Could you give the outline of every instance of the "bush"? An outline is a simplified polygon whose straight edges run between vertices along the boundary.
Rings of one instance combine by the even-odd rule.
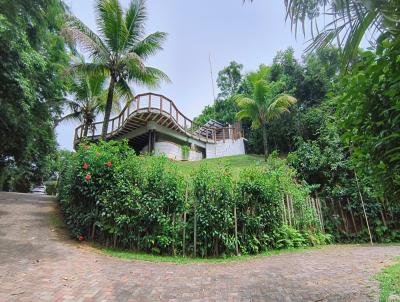
[[[257,253],[262,251],[271,247],[272,243],[272,239],[271,235],[276,228],[280,227],[283,222],[281,214],[282,212],[282,205],[281,201],[283,193],[279,181],[276,177],[271,177],[265,169],[261,168],[248,168],[241,173],[238,183],[238,205],[239,219],[238,226],[241,231],[240,241],[242,253]]]
[[[76,152],[67,159],[59,181],[59,200],[66,223],[75,238],[89,238],[105,245],[159,254],[194,254],[195,249],[194,242],[196,236],[196,254],[202,257],[232,255],[236,253],[236,244],[241,253],[257,253],[270,248],[288,246],[288,242],[276,241],[288,237],[292,241],[292,229],[285,229],[282,217],[282,199],[285,193],[293,196],[294,207],[303,209],[293,228],[297,232],[308,231],[311,236],[315,236],[315,216],[304,201],[307,197],[308,186],[294,182],[294,171],[288,168],[285,162],[275,157],[271,158],[267,168],[256,167],[244,170],[239,180],[234,180],[228,167],[213,169],[202,163],[189,180],[180,174],[175,163],[164,157],[135,155],[126,142],[110,142],[88,145],[82,144]],[[235,232],[235,210],[237,215],[237,242]],[[303,239],[302,244],[308,244],[307,239]],[[297,241],[292,245],[300,246]],[[304,215],[308,211],[311,216]]]
[[[57,191],[57,181],[47,181],[46,183],[45,181],[46,193],[46,194],[51,195],[56,195]]]
[[[197,235],[199,246],[200,255],[204,257],[209,255],[218,256],[221,254],[233,254],[235,250],[234,225],[234,207],[235,203],[234,192],[234,184],[229,169],[223,168],[217,171],[209,168],[203,164],[194,176],[193,181],[193,191],[194,199],[193,206],[197,219]]]

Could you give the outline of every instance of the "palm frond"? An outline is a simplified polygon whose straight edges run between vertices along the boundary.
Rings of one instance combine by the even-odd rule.
[[[123,41],[122,36],[121,38],[123,27],[123,12],[118,0],[97,0],[97,23],[109,47],[113,52],[117,52],[121,49],[121,45]]]
[[[70,66],[66,71],[68,73],[73,74],[71,73],[88,74],[99,74],[106,75],[110,72],[109,71],[106,65],[99,63],[94,62],[92,63],[77,63]]]
[[[145,65],[141,57],[137,54],[135,52],[131,51],[132,52],[127,53],[121,57],[119,63],[121,68],[118,68],[116,69],[123,70],[125,69],[125,66],[130,66],[128,67],[136,66],[141,70],[143,71],[145,67]]]
[[[269,106],[266,112],[266,118],[269,122],[275,119],[285,112],[289,112],[288,108],[297,102],[296,98],[286,94],[284,94],[275,99]]]
[[[253,92],[255,102],[259,105],[257,106],[261,106],[265,103],[267,95],[270,90],[270,86],[268,82],[266,80],[262,79],[263,80],[259,80],[254,83]]]
[[[77,120],[79,120],[81,121],[80,117],[81,113],[79,112],[72,112],[62,117],[54,122],[54,126],[57,127],[60,123],[65,122]]]
[[[260,125],[260,118],[259,109],[257,104],[255,100],[245,95],[241,94],[233,96],[233,100],[237,105],[240,109],[240,110],[236,115],[236,119],[240,120],[248,118],[252,121],[252,127],[257,129]]]
[[[134,97],[134,95],[131,88],[130,88],[128,84],[124,79],[120,78],[118,82],[116,84],[116,90],[115,94],[119,97],[117,98],[127,103],[129,103]]]
[[[357,56],[358,48],[362,39],[377,17],[377,13],[373,11],[367,13],[367,15],[360,19],[354,27],[348,38],[344,47],[342,65],[342,71],[348,67],[350,60]]]
[[[169,78],[165,73],[160,70],[156,68],[150,67],[146,67],[143,69],[139,68],[136,64],[134,64],[129,66],[128,73],[128,80],[133,81],[141,85],[144,85],[151,88],[158,88],[161,81],[168,82],[166,83],[171,82]]]
[[[287,19],[290,19],[292,29],[296,32],[298,23],[302,23],[303,32],[305,35],[305,29],[304,24],[306,20],[305,16],[312,21],[311,25],[317,29],[318,34],[312,38],[306,50],[308,52],[317,49],[323,48],[331,44],[336,43],[339,47],[343,49],[344,54],[342,62],[342,67],[346,67],[355,56],[357,52],[362,39],[366,37],[368,31],[375,33],[384,33],[387,31],[393,33],[400,32],[398,24],[400,19],[400,4],[398,0],[376,1],[334,0],[319,0],[315,1],[293,0],[285,0]],[[318,29],[318,18],[322,13],[331,20],[320,32]],[[324,8],[321,13],[322,6]]]
[[[84,51],[88,52],[91,57],[98,58],[105,58],[109,56],[109,52],[106,46],[102,41],[99,36],[94,33],[93,31],[77,18],[73,16],[68,16],[65,27],[63,28],[61,32],[66,39],[70,42],[74,44],[79,44]]]
[[[167,37],[167,34],[163,32],[156,32],[149,35],[142,40],[134,44],[132,48],[132,51],[141,57],[145,59],[159,51],[163,49],[162,46]]]
[[[126,46],[132,46],[142,38],[144,34],[144,28],[145,22],[147,18],[147,14],[144,0],[135,0],[130,2],[130,4],[126,12],[125,19],[125,26],[127,30],[128,34],[125,43]]]

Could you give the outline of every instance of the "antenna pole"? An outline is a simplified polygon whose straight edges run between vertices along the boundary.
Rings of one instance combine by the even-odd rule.
[[[211,57],[211,53],[209,53],[209,60],[210,70],[211,80],[213,95],[214,112],[214,119],[216,118],[215,105],[216,101],[215,92],[214,83],[212,67]]]

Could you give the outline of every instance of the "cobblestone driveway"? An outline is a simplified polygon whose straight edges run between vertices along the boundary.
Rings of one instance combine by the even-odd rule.
[[[371,278],[375,273],[392,261],[393,256],[400,255],[400,246],[335,246],[299,253],[285,254],[223,264],[194,264],[182,265],[122,260],[102,255],[71,241],[61,239],[49,224],[50,214],[54,209],[55,205],[50,198],[31,194],[0,193],[0,301],[249,301],[377,301],[377,284]]]

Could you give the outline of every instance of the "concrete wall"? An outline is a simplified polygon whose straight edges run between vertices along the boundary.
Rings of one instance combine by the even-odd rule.
[[[156,155],[164,155],[169,158],[175,160],[183,160],[182,151],[181,146],[177,144],[170,142],[164,141],[160,141],[162,142],[155,142],[155,144],[154,151]],[[190,150],[189,152],[189,156],[188,160],[191,161],[201,160],[203,157],[201,152]],[[142,153],[146,153],[148,149],[148,146],[146,146],[142,149]]]
[[[226,142],[220,141],[219,141],[215,144],[207,144],[206,147],[206,158],[216,158],[220,157],[237,155],[241,155],[245,154],[244,138],[241,138],[236,140],[228,139],[224,141]]]

